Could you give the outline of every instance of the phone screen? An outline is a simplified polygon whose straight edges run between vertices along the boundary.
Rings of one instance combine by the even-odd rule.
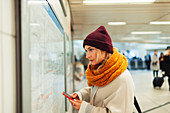
[[[74,98],[70,96],[70,95],[63,91],[63,95],[68,98],[70,99],[74,99]]]

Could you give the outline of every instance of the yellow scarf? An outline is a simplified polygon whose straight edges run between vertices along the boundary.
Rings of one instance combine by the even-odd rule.
[[[90,65],[89,65],[85,73],[86,73],[87,82],[88,86],[92,86],[92,85],[100,87],[104,86],[108,84],[112,81],[127,69],[128,63],[127,59],[124,55],[120,54],[116,48],[113,48],[113,53],[111,57],[107,60],[105,64],[102,68],[98,70],[94,70],[94,67],[96,66]]]

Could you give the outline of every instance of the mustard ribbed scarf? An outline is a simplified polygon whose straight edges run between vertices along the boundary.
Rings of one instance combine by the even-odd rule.
[[[127,69],[128,63],[127,59],[124,55],[120,54],[116,48],[113,48],[113,53],[111,57],[107,60],[105,64],[102,68],[98,70],[94,70],[94,67],[96,66],[90,65],[89,65],[85,73],[86,73],[87,82],[88,86],[92,86],[92,85],[100,87],[104,86],[108,84],[112,81]]]

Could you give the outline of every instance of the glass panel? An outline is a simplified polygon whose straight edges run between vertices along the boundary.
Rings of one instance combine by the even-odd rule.
[[[64,85],[64,35],[63,30],[54,14],[49,5],[45,0],[37,1],[29,1],[31,0],[23,2],[23,5],[26,5],[26,7],[23,7],[23,16],[22,15],[23,21],[23,38],[27,38],[27,41],[22,42],[23,46],[22,50],[24,55],[26,50],[28,54],[27,56],[25,55],[27,58],[23,58],[23,67],[25,70],[25,67],[30,68],[27,70],[30,70],[29,74],[23,71],[23,79],[26,75],[30,83],[30,89],[23,89],[26,91],[27,90],[27,91],[30,96],[26,96],[25,97],[26,93],[24,93],[23,97],[26,98],[30,98],[31,102],[30,103],[25,101],[30,99],[23,99],[23,103],[30,104],[31,109],[31,113],[65,113],[65,97],[61,94],[63,93],[61,92],[65,90]],[[25,61],[29,61],[29,64],[24,63]],[[25,83],[23,83],[23,86],[25,86]],[[28,48],[30,49],[25,49]],[[28,65],[30,66],[25,66]],[[27,87],[22,87],[25,88]],[[27,110],[22,110],[25,111]]]
[[[67,93],[71,94],[73,90],[73,72],[72,57],[72,44],[71,40],[66,33],[65,37],[66,39],[65,43],[66,42],[65,46],[66,50],[66,75],[67,85],[66,89]],[[69,106],[70,103],[68,99],[67,100],[67,111]]]

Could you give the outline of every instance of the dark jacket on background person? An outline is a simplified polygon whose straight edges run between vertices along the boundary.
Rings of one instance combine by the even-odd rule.
[[[150,70],[151,57],[148,53],[145,57],[145,61],[147,69]]]
[[[169,45],[166,49],[166,53],[164,57],[163,66],[163,68],[165,72],[165,76],[169,76],[170,78],[170,47]],[[169,79],[169,83],[170,85],[170,81]]]
[[[163,68],[165,72],[166,77],[167,76],[170,76],[170,55],[165,55],[164,57]]]
[[[163,64],[164,60],[164,56],[160,56],[159,58],[160,68],[163,72],[164,71]]]

